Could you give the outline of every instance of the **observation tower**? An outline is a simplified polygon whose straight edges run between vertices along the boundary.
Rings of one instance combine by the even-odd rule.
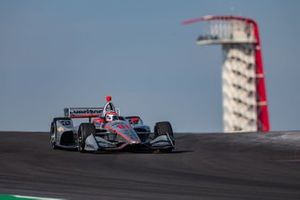
[[[257,23],[253,20],[248,18],[232,16],[205,16],[203,17],[184,21],[183,24],[190,24],[200,22],[204,24],[204,29],[197,40],[197,45],[213,45],[217,44],[222,46],[223,55],[222,78],[223,106],[223,122],[224,132],[254,131],[267,132],[270,130],[269,118],[265,80],[259,31]]]

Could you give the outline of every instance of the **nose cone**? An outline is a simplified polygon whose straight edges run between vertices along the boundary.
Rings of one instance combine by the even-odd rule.
[[[140,144],[142,142],[138,139],[133,139],[135,140],[131,140],[130,143],[131,144]]]

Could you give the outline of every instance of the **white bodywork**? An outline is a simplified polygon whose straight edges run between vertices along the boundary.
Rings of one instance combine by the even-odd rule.
[[[255,63],[253,53],[253,46],[249,44],[230,45],[223,45],[224,57],[222,76],[223,85],[223,116],[224,130],[225,132],[238,131],[257,131],[257,117],[256,102],[255,67]]]

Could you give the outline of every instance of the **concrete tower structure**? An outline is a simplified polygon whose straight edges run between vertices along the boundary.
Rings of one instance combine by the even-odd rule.
[[[197,22],[205,23],[205,29],[197,39],[197,44],[202,45],[210,45],[217,44],[222,46],[223,54],[222,78],[223,104],[223,122],[224,132],[249,131],[255,131],[268,132],[270,129],[265,80],[262,58],[261,46],[258,27],[257,23],[253,20],[248,18],[232,16],[207,16],[199,18],[185,21],[184,24],[189,24]]]

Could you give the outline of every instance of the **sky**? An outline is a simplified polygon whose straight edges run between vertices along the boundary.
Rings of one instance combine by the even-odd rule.
[[[155,122],[169,120],[172,124],[175,132],[222,132],[222,109],[221,76],[222,55],[220,46],[197,46],[195,42],[201,27],[197,24],[186,26],[181,25],[182,20],[209,15],[238,15],[255,19],[259,23],[261,37],[271,125],[271,130],[300,130],[299,116],[300,112],[300,69],[299,65],[300,53],[300,1],[296,0],[252,0],[162,0],[87,0],[0,0],[0,130],[37,131],[48,131],[51,118],[63,115],[63,108],[71,106],[102,106],[105,102],[105,95],[111,95],[116,106],[120,108],[122,115],[140,115],[146,124],[153,126]]]

